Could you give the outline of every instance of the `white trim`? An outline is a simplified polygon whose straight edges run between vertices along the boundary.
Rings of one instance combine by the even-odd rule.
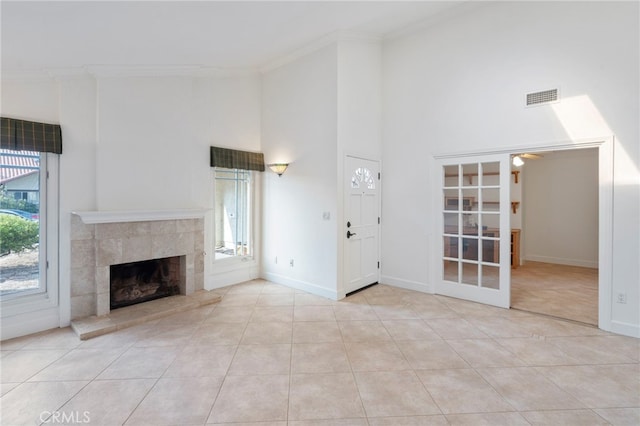
[[[12,338],[19,337],[59,327],[59,311],[58,307],[51,307],[51,308],[34,311],[24,312],[9,318],[3,318],[0,336],[0,340],[4,341]]]
[[[192,219],[199,219],[204,217],[208,210],[204,209],[180,209],[176,210],[162,210],[128,211],[74,211],[72,214],[78,215],[85,224],[115,223],[122,222],[135,222],[146,221],[169,220]]]
[[[118,65],[90,65],[85,68],[87,73],[97,78],[150,77],[216,77],[221,78],[234,76],[253,75],[259,74],[258,69],[248,68],[228,69],[198,65],[158,65],[154,66]]]
[[[344,41],[357,41],[373,43],[381,43],[382,37],[367,33],[352,31],[338,30],[324,36],[292,52],[270,62],[260,68],[260,72],[264,74],[279,68],[287,64],[295,61],[332,44]]]
[[[609,136],[597,145],[598,149],[599,188],[598,197],[598,221],[599,225],[598,262],[599,275],[598,280],[598,327],[607,331],[614,331],[612,316],[613,288],[613,226],[614,160],[614,136]],[[626,333],[618,331],[622,334]]]
[[[26,82],[30,83],[45,82],[49,82],[53,81],[52,75],[46,70],[40,69],[35,70],[12,70],[2,71],[1,78],[3,82]]]
[[[463,151],[456,153],[446,152],[433,154],[434,159],[438,160],[443,159],[474,156],[500,154],[509,154],[525,152],[529,153],[533,153],[549,151],[556,151],[591,148],[598,148],[604,143],[613,138],[611,134],[597,137],[577,140],[568,142],[565,140],[560,141],[544,142],[532,145],[516,145],[504,148],[499,148],[480,151]]]
[[[423,283],[415,281],[408,280],[396,277],[382,275],[380,278],[380,283],[383,284],[405,289],[412,290],[424,293],[434,294],[433,286],[427,283]]]
[[[260,277],[258,263],[254,261],[250,262],[243,262],[242,266],[235,268],[217,272],[208,276],[205,281],[205,285],[204,286],[205,290],[211,290],[228,286],[256,279]]]
[[[274,283],[283,285],[292,288],[300,290],[332,300],[338,300],[344,298],[345,295],[337,292],[337,291],[328,289],[309,282],[293,279],[283,275],[268,272],[264,274],[264,279]]]
[[[450,20],[474,11],[480,7],[486,7],[490,2],[478,1],[463,1],[453,5],[452,7],[442,10],[434,14],[429,15],[415,23],[406,25],[398,29],[390,31],[383,36],[383,41],[392,41],[399,38],[409,37],[434,26],[439,25]]]
[[[242,76],[260,75],[260,70],[256,68],[222,68],[199,65],[174,65],[169,64],[152,66],[130,65],[92,65],[73,67],[58,67],[39,69],[2,71],[2,81],[14,81],[37,82],[87,77],[96,78],[118,78],[141,77],[181,77],[192,78],[205,77],[224,78]]]
[[[581,267],[590,268],[598,268],[598,261],[583,260],[577,259],[570,259],[536,255],[529,255],[520,259],[525,261],[540,262],[564,265]]]
[[[636,324],[632,324],[614,320],[611,323],[611,327],[609,331],[615,333],[636,338],[640,338],[640,325]]]

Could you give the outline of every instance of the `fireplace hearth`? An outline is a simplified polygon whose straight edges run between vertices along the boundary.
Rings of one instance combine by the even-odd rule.
[[[180,257],[172,257],[120,264],[110,266],[110,306],[111,310],[164,297],[180,294],[180,284],[181,280],[180,267]]]

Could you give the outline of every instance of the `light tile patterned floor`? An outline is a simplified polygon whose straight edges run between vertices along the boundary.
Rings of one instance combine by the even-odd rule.
[[[83,423],[94,425],[204,425],[208,424],[381,426],[388,425],[494,425],[543,424],[554,425],[640,425],[640,340],[605,333],[595,328],[512,310],[504,310],[444,297],[422,294],[380,284],[337,302],[260,280],[218,290],[224,295],[222,302],[81,342],[68,328],[1,342],[2,425]]]

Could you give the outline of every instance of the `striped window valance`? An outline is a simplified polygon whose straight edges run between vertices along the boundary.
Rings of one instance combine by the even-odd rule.
[[[34,122],[2,117],[0,120],[0,148],[5,149],[23,151],[50,152],[58,154],[62,154],[62,138],[60,125]]]
[[[243,151],[217,147],[210,147],[210,163],[211,167],[220,167],[232,169],[251,170],[265,172],[264,154],[262,153]]]

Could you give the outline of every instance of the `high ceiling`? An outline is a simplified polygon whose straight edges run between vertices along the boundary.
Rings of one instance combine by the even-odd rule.
[[[425,20],[433,19],[464,2],[458,1],[317,1],[256,1],[139,1],[135,2],[109,1],[0,1],[2,72],[34,71],[89,66],[156,66],[160,65],[213,67],[225,70],[259,69],[318,40],[338,32],[351,32],[382,38]]]

